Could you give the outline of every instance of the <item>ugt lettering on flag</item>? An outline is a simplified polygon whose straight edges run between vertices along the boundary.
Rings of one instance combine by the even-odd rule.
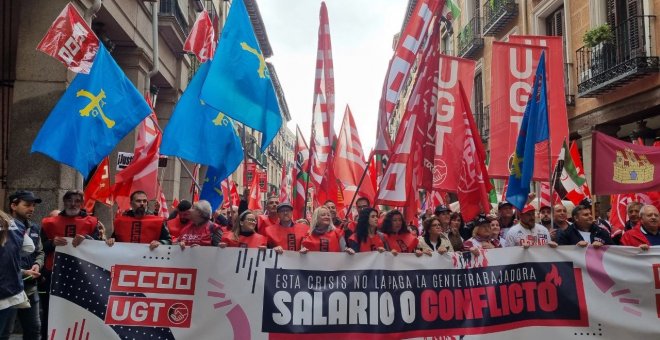
[[[202,87],[200,99],[210,106],[232,118],[262,133],[261,149],[262,153],[280,130],[282,121],[278,102],[269,73],[268,67],[256,38],[246,9],[242,0],[234,0],[232,5],[217,48],[215,56],[211,62],[210,68]]]
[[[31,152],[40,152],[79,171],[84,177],[111,152],[115,145],[140,123],[152,111],[143,97],[119,67],[106,49],[101,44],[89,74],[78,74],[67,89],[46,120],[33,143]]]
[[[545,60],[545,51],[541,55],[534,80],[533,88],[525,110],[519,134],[517,140],[516,148],[510,168],[509,185],[506,197],[507,200],[519,209],[522,209],[526,203],[530,189],[530,184],[534,167],[535,144],[549,139],[548,113],[547,104]]]

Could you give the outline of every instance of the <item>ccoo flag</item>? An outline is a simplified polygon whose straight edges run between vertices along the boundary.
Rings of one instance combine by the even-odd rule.
[[[541,55],[534,80],[533,88],[523,116],[522,122],[517,140],[516,149],[510,167],[509,186],[506,195],[506,200],[513,204],[518,209],[522,210],[527,201],[530,190],[530,184],[534,167],[535,144],[549,139],[548,113],[547,106],[546,79],[545,64],[545,51]]]
[[[33,143],[31,152],[40,152],[47,155],[57,161],[68,165],[79,171],[84,177],[112,151],[116,144],[150,114],[151,109],[139,92],[119,67],[104,46],[100,46],[89,74],[78,74],[67,89],[46,120]]]
[[[207,104],[226,114],[230,117],[262,133],[261,149],[262,153],[280,130],[282,122],[278,101],[272,83],[267,65],[256,38],[246,9],[242,0],[235,0],[233,2],[216,51],[215,56],[211,62],[210,69],[202,87],[200,98]]]
[[[161,154],[168,155],[175,155],[195,163],[203,164],[216,168],[218,177],[223,179],[229,176],[238,166],[243,158],[243,150],[239,139],[234,129],[232,121],[222,113],[201,101],[199,97],[202,85],[210,68],[210,63],[206,62],[200,67],[177,104],[170,120],[164,132],[160,150]]]

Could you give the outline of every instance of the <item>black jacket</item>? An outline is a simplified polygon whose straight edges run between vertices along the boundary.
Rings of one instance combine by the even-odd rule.
[[[581,241],[583,241],[582,236],[577,228],[573,223],[568,228],[562,231],[559,231],[557,238],[557,243],[560,245],[575,245]],[[613,245],[612,239],[610,237],[609,233],[604,229],[592,223],[590,230],[590,240],[583,240],[591,243],[599,241],[605,245]]]

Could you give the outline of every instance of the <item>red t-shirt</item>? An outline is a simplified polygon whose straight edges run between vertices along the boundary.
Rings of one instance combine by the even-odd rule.
[[[404,233],[390,234],[385,235],[388,245],[390,246],[391,250],[395,250],[401,253],[413,253],[416,249],[419,242],[418,238],[413,234],[409,232]]]
[[[268,246],[272,248],[280,246],[286,250],[298,251],[301,247],[302,240],[308,233],[310,227],[304,224],[297,223],[290,227],[285,227],[278,224],[265,229],[262,233],[267,239]]]
[[[358,243],[357,234],[351,235],[348,241],[350,247],[356,249],[351,245],[359,244],[358,252],[362,252],[375,251],[380,247],[385,248],[383,241],[377,232],[374,236],[368,237],[366,241],[362,243]]]
[[[219,226],[213,223],[209,222],[201,226],[196,226],[191,223],[187,224],[181,231],[179,236],[176,241],[179,242],[183,241],[187,245],[213,246],[212,239],[213,233],[217,232],[220,228]]]
[[[310,233],[303,238],[302,242],[302,246],[310,251],[329,252],[342,252],[340,240],[344,237],[343,236],[339,229],[334,229],[323,234]]]
[[[237,240],[234,239],[235,235],[231,232],[223,235],[221,242],[226,243],[228,247],[252,248],[256,248],[267,245],[267,241],[266,237],[260,234],[255,232],[249,235],[239,235],[239,239]]]
[[[267,214],[263,214],[257,216],[258,221],[257,228],[259,232],[263,233],[264,230],[273,225],[278,225],[279,223],[279,217],[275,216],[274,218],[270,218]]]

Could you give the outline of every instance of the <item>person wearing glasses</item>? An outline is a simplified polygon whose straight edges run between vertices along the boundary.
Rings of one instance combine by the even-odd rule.
[[[438,252],[439,254],[443,254],[447,252],[453,252],[454,250],[448,237],[443,232],[442,224],[439,218],[435,216],[431,216],[424,220],[423,227],[424,225],[424,235],[418,237],[419,241],[418,249],[422,251],[425,254],[431,256],[433,252]]]
[[[280,254],[285,250],[294,251],[300,251],[302,240],[309,231],[309,226],[301,223],[296,223],[292,220],[293,210],[293,206],[288,202],[282,202],[277,207],[278,223],[269,227],[262,231],[262,234],[268,239],[268,247],[271,248]]]
[[[265,249],[267,245],[267,241],[266,237],[256,232],[257,220],[257,216],[250,210],[246,210],[239,215],[237,223],[232,227],[231,232],[227,233],[223,236],[219,245],[222,248],[229,247],[252,248],[256,248]]]

